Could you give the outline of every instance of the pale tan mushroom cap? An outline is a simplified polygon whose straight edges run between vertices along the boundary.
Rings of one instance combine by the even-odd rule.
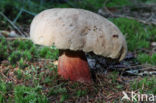
[[[68,49],[76,51],[77,50],[81,50],[85,52],[94,52],[95,54],[104,56],[109,58],[122,60],[125,56],[127,51],[127,47],[126,42],[124,37],[120,31],[114,24],[103,17],[92,12],[85,10],[79,9],[63,8],[65,9],[57,8],[55,9],[51,9],[45,10],[37,15],[33,20],[31,24],[30,33],[30,37],[34,43],[47,46],[52,46],[53,44],[59,49]]]

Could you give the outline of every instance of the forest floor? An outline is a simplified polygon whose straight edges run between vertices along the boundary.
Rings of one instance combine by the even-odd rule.
[[[89,6],[84,3],[79,3],[81,4],[77,3],[76,7],[87,9],[98,13],[107,18],[111,21],[118,26],[122,33],[125,35],[128,47],[128,52],[126,58],[122,62],[118,63],[113,63],[108,66],[104,68],[101,61],[106,59],[98,56],[93,56],[93,58],[87,58],[92,59],[98,64],[99,71],[95,65],[95,70],[92,70],[94,74],[93,81],[95,81],[91,84],[86,84],[65,80],[57,74],[57,70],[58,50],[54,47],[45,47],[33,44],[31,40],[29,40],[29,25],[35,13],[29,12],[33,8],[25,6],[23,9],[19,8],[20,3],[14,3],[10,4],[9,0],[4,1],[0,1],[0,6],[5,8],[9,7],[10,9],[16,5],[19,10],[23,10],[23,14],[16,15],[20,12],[13,12],[8,13],[7,9],[0,8],[0,29],[0,103],[56,103],[60,102],[67,103],[130,103],[136,103],[140,101],[140,103],[148,103],[153,101],[149,98],[152,94],[156,96],[156,38],[156,14],[155,10],[154,1],[149,2],[145,0],[146,3],[133,6],[129,5],[129,2],[123,2],[129,0],[121,0],[121,7],[115,6],[120,2],[111,2],[106,4],[106,7],[101,7],[100,2],[103,2],[103,0],[99,0],[99,3],[92,1]],[[59,5],[54,5],[57,7],[68,7],[75,6],[75,4],[71,2],[63,3]],[[148,99],[146,102],[146,98],[138,99],[141,94],[148,94]],[[125,92],[130,98],[130,100],[121,100]],[[135,99],[132,98],[132,92],[136,93]],[[156,98],[152,100],[156,103]],[[45,9],[44,6],[39,10]],[[94,3],[97,6],[93,6]],[[34,10],[33,12],[39,12]],[[14,20],[13,17],[17,17]],[[26,21],[22,20],[29,19]],[[33,6],[36,5],[32,3]]]

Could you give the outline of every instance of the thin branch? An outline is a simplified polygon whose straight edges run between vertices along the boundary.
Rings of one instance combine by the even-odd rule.
[[[17,23],[16,22],[22,13],[22,9],[20,9],[20,10],[16,17],[13,21],[13,23]]]
[[[37,15],[35,14],[37,13],[33,13],[29,11],[24,9],[25,8],[21,8],[22,10],[23,11],[33,16]]]
[[[115,14],[113,13],[108,9],[106,8],[108,7],[104,7],[105,11],[104,13],[101,9],[100,9],[98,13],[103,16],[105,17],[118,18],[118,17],[131,19],[135,20],[144,24],[148,24],[149,26],[149,24],[156,25],[156,22],[150,22],[147,20],[145,20],[133,17],[119,14]]]
[[[21,16],[23,12],[28,13],[30,15],[35,16],[36,14],[24,9],[25,8],[21,8],[19,12],[13,22],[13,23],[17,23],[16,22],[20,16]]]
[[[7,37],[6,39],[9,40],[30,40],[30,38],[24,38],[18,37],[14,38],[10,37],[12,38]]]
[[[4,13],[0,12],[0,15],[6,19],[14,28],[15,29],[23,36],[25,37],[25,36],[19,28],[7,17]]]
[[[128,16],[122,15],[115,15],[113,14],[114,17],[123,17],[124,18],[133,19],[144,24],[149,24],[147,25],[153,24],[151,25],[156,25],[156,22],[151,22],[137,18]]]

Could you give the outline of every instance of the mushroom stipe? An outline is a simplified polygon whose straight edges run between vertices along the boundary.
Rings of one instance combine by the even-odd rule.
[[[91,76],[88,63],[84,52],[82,51],[78,51],[64,50],[60,50],[60,53],[58,65],[58,74],[62,76],[64,79],[68,79],[70,80],[82,82],[87,83],[91,83],[92,79],[91,81]]]

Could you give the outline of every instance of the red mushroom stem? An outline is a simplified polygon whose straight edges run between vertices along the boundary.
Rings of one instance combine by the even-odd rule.
[[[88,63],[85,55],[84,52],[80,51],[76,51],[64,50],[60,50],[60,53],[58,65],[58,74],[62,76],[64,79],[76,81],[87,83],[91,83],[91,76]]]

